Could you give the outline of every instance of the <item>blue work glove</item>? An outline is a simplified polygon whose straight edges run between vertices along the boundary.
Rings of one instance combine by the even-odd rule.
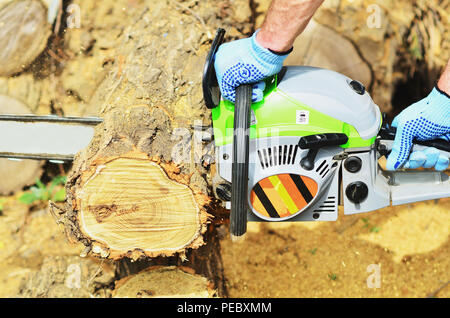
[[[251,37],[222,44],[217,51],[214,64],[219,85],[223,98],[235,103],[235,90],[240,84],[256,83],[253,87],[252,102],[257,102],[262,100],[265,83],[260,81],[266,78],[277,73],[281,70],[284,61],[290,51],[282,55],[277,54],[261,46],[256,39],[256,35],[259,31],[258,29]]]
[[[416,151],[410,154],[411,147],[414,139],[421,140],[430,140],[439,138],[450,140],[450,97],[436,88],[435,87],[432,92],[425,98],[402,111],[392,122],[392,126],[397,128],[397,130],[391,154],[388,156],[386,168],[389,170],[394,170],[402,167],[413,169],[421,167],[428,168],[434,168],[440,171],[447,169],[449,165],[449,158],[442,155],[436,148],[430,148],[423,151]]]

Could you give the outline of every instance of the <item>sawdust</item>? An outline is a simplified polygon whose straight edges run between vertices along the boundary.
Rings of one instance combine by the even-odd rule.
[[[410,206],[399,207],[397,214],[380,225],[380,231],[376,233],[372,232],[368,234],[362,234],[358,237],[394,252],[393,260],[398,263],[407,255],[426,253],[437,249],[447,241],[450,233],[450,214],[448,209],[443,209],[433,203],[428,202],[417,204],[414,207]]]

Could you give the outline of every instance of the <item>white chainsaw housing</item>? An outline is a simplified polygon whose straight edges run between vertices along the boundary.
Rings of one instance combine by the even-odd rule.
[[[366,92],[362,95],[356,93],[349,85],[352,79],[342,74],[330,70],[306,66],[288,66],[285,74],[282,79],[278,84],[277,88],[294,99],[322,113],[342,121],[355,127],[362,139],[370,139],[377,135],[381,124],[381,114],[379,108],[373,101],[369,94]]]

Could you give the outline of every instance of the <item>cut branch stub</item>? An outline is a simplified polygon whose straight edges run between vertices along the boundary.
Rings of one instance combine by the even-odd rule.
[[[208,216],[203,209],[204,196],[191,189],[183,176],[170,172],[177,168],[167,164],[165,170],[162,164],[149,158],[145,154],[134,152],[127,155],[111,159],[95,166],[95,170],[83,175],[81,185],[77,194],[77,206],[79,210],[77,217],[80,231],[88,238],[108,251],[109,257],[116,258],[138,251],[148,256],[171,255],[177,252],[183,252],[186,248],[197,247],[203,244],[202,235]]]

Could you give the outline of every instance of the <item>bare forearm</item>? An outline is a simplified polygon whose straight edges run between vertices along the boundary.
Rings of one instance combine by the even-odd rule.
[[[444,92],[448,95],[450,95],[450,60],[449,60],[446,67],[445,67],[444,71],[439,80],[437,85],[440,90]]]
[[[283,52],[289,50],[292,46],[294,41],[298,35],[302,33],[316,11],[325,0],[273,0],[271,4],[261,29],[257,35],[257,41],[263,46],[277,52]]]

